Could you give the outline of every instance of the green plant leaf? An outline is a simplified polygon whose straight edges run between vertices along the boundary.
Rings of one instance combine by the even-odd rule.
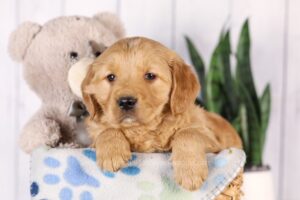
[[[247,112],[245,104],[242,103],[239,108],[239,114],[237,118],[233,123],[234,128],[235,127],[239,134],[241,138],[243,143],[243,147],[247,155],[248,153],[249,155],[249,140],[248,125]]]
[[[270,116],[271,104],[271,93],[270,84],[268,84],[265,88],[263,92],[263,94],[260,99],[261,117],[261,150],[263,151],[264,146],[265,142],[266,133],[269,121]],[[262,151],[261,153],[263,153]]]
[[[213,53],[210,64],[209,72],[207,76],[207,104],[210,111],[217,112],[230,121],[232,121],[236,118],[238,111],[238,105],[234,87],[234,83],[231,72],[230,56],[231,54],[230,33],[229,31],[225,33],[221,33],[220,39],[218,44]]]
[[[230,122],[238,132],[243,142],[244,149],[247,155],[247,166],[258,166],[262,164],[262,157],[266,134],[270,116],[271,96],[270,86],[267,85],[261,97],[258,97],[255,86],[251,69],[250,51],[251,45],[248,19],[243,25],[239,38],[236,55],[236,68],[235,77],[232,78],[230,56],[231,56],[230,31],[222,31],[215,49],[214,50],[210,62],[208,71],[205,75],[205,70],[203,60],[191,40],[186,36],[185,38],[192,62],[198,74],[203,90],[202,89],[204,99],[197,99],[200,104],[203,100],[207,110],[220,114]]]
[[[213,53],[210,63],[209,70],[206,79],[207,90],[206,91],[206,102],[207,108],[209,111],[221,114],[224,103],[223,92],[222,83],[224,82],[223,73],[220,67],[220,64],[222,64],[222,60],[220,54],[220,46],[221,41],[220,41]]]
[[[230,37],[230,33],[228,30],[226,33],[222,33],[220,45],[219,44],[220,51],[220,55],[221,61],[219,65],[220,69],[223,73],[221,74],[223,75],[222,80],[222,86],[223,92],[225,99],[225,104],[223,108],[223,116],[227,116],[225,117],[230,121],[231,121],[237,116],[238,112],[238,104],[234,88],[234,81],[232,77],[231,70],[231,65],[230,61],[231,51]]]
[[[185,36],[185,39],[187,46],[189,52],[190,58],[199,78],[202,90],[201,91],[201,95],[202,99],[204,102],[205,104],[205,96],[206,92],[205,91],[206,87],[205,82],[205,66],[202,58],[197,50],[195,46],[191,40],[188,36]]]
[[[248,20],[246,20],[242,28],[239,39],[238,44],[236,55],[237,60],[236,75],[236,79],[244,85],[246,90],[247,90],[253,103],[254,109],[257,113],[259,124],[260,122],[260,107],[258,97],[257,95],[252,73],[251,69],[250,50],[251,46],[249,28],[249,24]]]
[[[247,165],[255,166],[259,166],[262,164],[261,143],[261,129],[260,125],[255,108],[250,95],[244,84],[238,81],[238,85],[241,97],[246,109],[247,117],[248,132],[249,142],[249,152],[247,160]]]

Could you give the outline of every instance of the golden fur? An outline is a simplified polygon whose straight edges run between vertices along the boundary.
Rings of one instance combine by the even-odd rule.
[[[210,152],[216,152],[229,147],[241,147],[241,142],[236,132],[229,123],[219,116],[208,112],[193,104],[200,89],[198,79],[192,71],[177,54],[155,41],[145,38],[135,37],[120,40],[105,51],[92,65],[82,85],[83,98],[91,117],[87,120],[88,130],[93,141],[93,145],[96,149],[98,165],[105,170],[114,171],[125,166],[131,155],[131,151],[142,152],[159,152],[172,151],[172,162],[177,183],[190,190],[194,190],[199,188],[207,176],[207,165],[205,153]],[[133,111],[127,112],[122,111],[116,103],[118,98],[129,95],[135,97],[138,101]],[[150,72],[156,75],[155,80],[145,80],[145,74]],[[108,74],[114,74],[116,79],[110,83],[107,79]]]

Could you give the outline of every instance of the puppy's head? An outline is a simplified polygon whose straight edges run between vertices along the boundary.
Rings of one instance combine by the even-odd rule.
[[[106,117],[109,122],[120,126],[129,126],[146,124],[158,117],[162,116],[166,113],[170,112],[174,115],[184,112],[189,106],[193,105],[200,88],[198,80],[191,70],[176,53],[170,50],[159,43],[145,38],[135,37],[120,40],[105,51],[92,65],[82,85],[83,98],[92,119],[102,116]]]

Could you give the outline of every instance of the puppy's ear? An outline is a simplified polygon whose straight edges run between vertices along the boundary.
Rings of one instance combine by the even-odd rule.
[[[171,69],[172,77],[172,89],[170,99],[170,105],[172,114],[179,114],[185,111],[189,106],[194,104],[196,98],[200,90],[200,85],[198,80],[195,74],[188,65],[186,65],[182,59],[174,59],[176,60],[172,60],[169,64]]]
[[[94,71],[92,68],[92,66],[90,66],[90,68],[86,76],[81,85],[83,100],[86,107],[89,113],[90,117],[91,121],[92,120],[98,115],[102,112],[101,108],[96,99],[94,96],[96,88],[95,87],[91,82],[94,76]]]

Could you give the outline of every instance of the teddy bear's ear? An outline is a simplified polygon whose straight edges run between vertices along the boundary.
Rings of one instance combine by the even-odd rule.
[[[117,38],[121,38],[125,36],[125,30],[123,24],[118,16],[112,13],[106,12],[102,12],[104,13],[99,13],[95,15],[94,14],[94,18],[101,22],[104,26],[114,33],[114,34]]]
[[[13,32],[11,34],[9,39],[8,48],[9,53],[12,58],[13,59],[20,62],[23,60],[27,50],[32,41],[41,29],[41,26],[35,23],[31,22],[24,22]]]

